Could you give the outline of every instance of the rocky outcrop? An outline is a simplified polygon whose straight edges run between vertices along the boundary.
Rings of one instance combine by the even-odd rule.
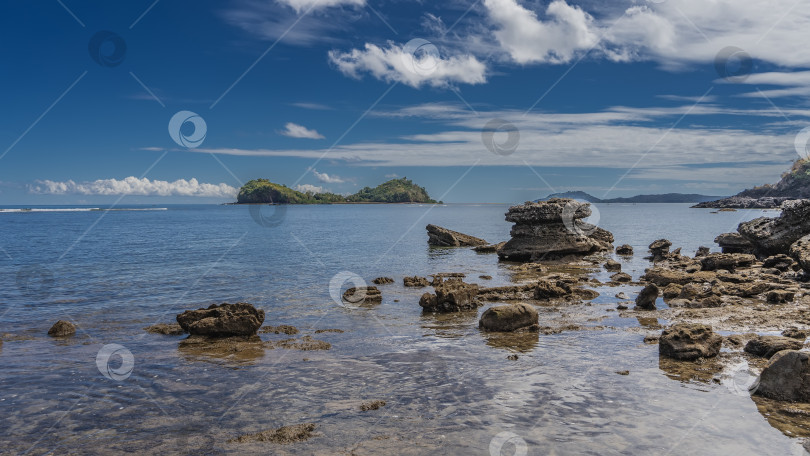
[[[428,241],[428,245],[447,247],[472,246],[484,246],[490,244],[485,240],[441,227],[435,225],[429,224],[426,228],[429,236]]]
[[[752,265],[756,259],[752,254],[740,254],[736,253],[732,254],[724,253],[712,253],[700,259],[703,272],[704,271],[714,271],[720,269],[728,270],[733,272],[739,267],[747,267]]]
[[[810,235],[806,235],[794,242],[789,249],[789,254],[794,260],[798,262],[801,268],[806,272],[810,272]]]
[[[753,355],[769,358],[778,352],[784,350],[798,350],[802,348],[803,342],[795,339],[781,336],[759,336],[759,337],[749,340],[744,349],[744,351]]]
[[[781,272],[785,272],[792,268],[795,263],[793,259],[789,256],[784,254],[777,255],[771,256],[763,260],[762,268],[771,268],[776,269]],[[796,243],[792,244],[796,246]]]
[[[559,199],[555,198],[544,202],[526,202],[525,204],[511,207],[506,214],[506,220],[515,223],[511,231],[511,239],[497,252],[501,260],[523,262],[558,259],[571,255],[582,256],[598,252],[612,250],[613,235],[607,231],[587,223],[581,220],[591,215],[590,203],[581,203],[571,199]]]
[[[479,327],[484,330],[488,331],[509,332],[520,330],[535,330],[539,329],[539,315],[536,309],[531,305],[524,303],[516,303],[506,305],[493,307],[485,311],[482,315],[479,322]]]
[[[762,197],[758,198],[754,197],[736,196],[714,201],[700,203],[691,207],[698,208],[714,208],[753,209],[768,209],[779,208],[783,202],[792,199],[785,197]]]
[[[458,279],[445,280],[434,285],[435,294],[427,293],[423,294],[419,303],[424,312],[440,312],[444,313],[478,309],[479,304],[476,298],[478,293],[478,284],[468,284]]]
[[[791,350],[779,352],[772,356],[760,376],[756,394],[776,400],[800,402],[810,402],[810,353]]]
[[[738,233],[724,233],[717,236],[713,241],[718,244],[721,249],[722,253],[753,253],[754,246],[746,239]]]
[[[645,310],[656,310],[656,301],[659,294],[659,288],[653,284],[649,284],[640,292],[635,301],[636,309]]]
[[[176,319],[184,331],[194,335],[213,337],[246,336],[256,335],[264,320],[265,314],[263,310],[259,309],[248,303],[241,303],[231,304],[226,303],[219,305],[212,305],[205,309],[189,310],[177,315]]]
[[[739,225],[738,232],[754,246],[755,253],[761,257],[779,254],[787,254],[794,243],[810,233],[810,200],[789,200],[782,205],[783,210],[781,216],[774,218],[761,217]]]
[[[719,335],[713,332],[711,326],[699,324],[676,324],[662,331],[659,341],[659,351],[660,355],[679,360],[695,360],[699,358],[707,358],[716,356],[720,350],[723,338]]]
[[[414,287],[419,288],[426,287],[430,284],[425,277],[414,276],[412,277],[406,277],[402,280],[405,287]]]
[[[394,283],[394,279],[393,278],[385,277],[377,277],[379,278],[375,278],[372,282],[377,285],[389,284]]]
[[[50,328],[47,334],[52,337],[68,337],[74,335],[76,332],[76,327],[70,322],[62,320],[59,320]]]
[[[618,262],[614,260],[611,259],[606,261],[606,262],[603,266],[607,271],[612,272],[620,272],[622,268],[621,263]]]
[[[683,285],[692,282],[710,282],[718,276],[712,271],[702,271],[691,273],[660,267],[655,267],[647,270],[642,279],[655,284],[662,288],[672,283]]]
[[[633,247],[627,244],[624,244],[616,248],[616,254],[625,256],[629,256],[633,255],[634,252]]]
[[[650,244],[648,247],[651,255],[648,257],[654,261],[660,261],[664,259],[668,256],[670,248],[672,244],[670,240],[664,239],[659,239]]]
[[[372,305],[382,303],[382,296],[381,292],[377,287],[371,286],[367,286],[365,287],[351,287],[344,292],[342,296],[342,301],[354,305]]]

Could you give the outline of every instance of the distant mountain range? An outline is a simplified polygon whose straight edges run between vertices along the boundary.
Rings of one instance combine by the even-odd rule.
[[[290,188],[282,184],[274,183],[266,179],[256,179],[248,182],[242,186],[237,197],[237,204],[328,204],[351,203],[438,203],[430,197],[425,189],[415,184],[410,180],[404,177],[385,182],[374,188],[366,187],[353,195],[345,196],[332,193],[323,193],[301,192]]]
[[[535,201],[545,201],[554,198],[568,198],[586,201],[593,203],[698,203],[717,200],[724,197],[695,194],[687,194],[675,193],[644,195],[638,195],[631,197],[604,199],[599,198],[582,191],[571,191],[567,192],[551,194],[544,198]]]

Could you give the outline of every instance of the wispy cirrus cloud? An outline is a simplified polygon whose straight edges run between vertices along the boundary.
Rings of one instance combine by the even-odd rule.
[[[101,179],[87,182],[38,180],[28,188],[29,192],[35,194],[67,195],[68,194],[109,196],[110,195],[145,196],[178,196],[201,197],[232,198],[237,195],[238,189],[223,183],[218,184],[200,183],[195,177],[188,180],[182,179],[171,182],[130,176],[124,179]]]

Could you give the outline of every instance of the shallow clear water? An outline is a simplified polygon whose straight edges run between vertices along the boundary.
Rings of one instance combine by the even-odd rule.
[[[529,454],[804,454],[797,440],[770,426],[750,397],[719,384],[673,380],[658,359],[657,346],[643,344],[644,331],[632,329],[648,323],[616,316],[614,293],[638,288],[595,288],[602,293],[591,305],[570,310],[593,316],[593,329],[504,340],[478,332],[476,313],[447,316],[422,315],[417,302],[423,290],[403,288],[402,276],[464,271],[470,281],[492,286],[511,283],[511,271],[491,256],[464,249],[430,249],[424,227],[429,222],[497,242],[508,239],[510,224],[503,220],[507,205],[336,205],[263,208],[263,218],[240,206],[168,206],[164,211],[0,212],[0,311],[4,341],[0,353],[0,453],[108,454],[130,451],[170,454],[272,453],[277,454],[496,454],[500,441],[505,455],[525,447]],[[259,348],[241,353],[201,353],[180,344],[183,337],[148,334],[142,328],[151,324],[173,322],[177,312],[214,303],[248,301],[266,310],[265,325],[290,324],[333,345],[327,352]],[[613,232],[617,244],[631,243],[637,255],[623,262],[624,270],[637,278],[649,264],[642,256],[650,242],[664,236],[690,255],[701,245],[714,247],[713,238],[766,211],[712,212],[675,204],[600,205],[599,225]],[[373,308],[348,308],[335,303],[328,292],[331,279],[344,270],[369,280],[379,276],[392,276],[397,283],[381,286],[383,303]],[[229,437],[302,422],[316,422],[317,437],[292,445],[226,443]],[[132,376],[120,381],[102,375],[95,360],[104,344],[119,344],[133,354]],[[58,319],[71,320],[80,328],[74,339],[55,340],[44,333]],[[361,413],[360,402],[385,399],[385,408]],[[346,332],[313,334],[316,329],[338,328]],[[608,273],[594,270],[594,276],[605,281]],[[267,341],[289,336],[261,335]],[[556,317],[541,311],[541,320]]]

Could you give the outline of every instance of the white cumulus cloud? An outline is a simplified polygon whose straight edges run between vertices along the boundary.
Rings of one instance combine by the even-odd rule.
[[[289,6],[296,10],[298,13],[338,6],[346,5],[355,6],[364,6],[366,2],[365,0],[277,0],[281,3]]]
[[[425,85],[436,87],[448,87],[455,83],[476,84],[486,83],[486,65],[470,54],[445,56],[440,53],[419,54],[415,55],[403,46],[390,42],[385,49],[369,42],[363,49],[353,49],[347,52],[329,51],[329,60],[345,75],[360,79],[365,72],[378,79],[390,82],[399,82],[415,88]]]
[[[329,183],[343,183],[346,181],[338,176],[333,175],[331,176],[326,173],[321,173],[314,169],[310,170],[320,182]]]
[[[283,135],[294,138],[313,139],[322,139],[326,138],[314,129],[309,129],[301,125],[290,122],[285,125],[285,129],[279,133]]]
[[[299,184],[294,187],[294,189],[300,192],[307,193],[314,193],[312,194],[323,193],[327,191],[322,187],[309,184]]]
[[[130,176],[122,180],[114,179],[101,179],[87,182],[38,180],[28,188],[31,193],[61,195],[69,194],[94,195],[173,196],[234,198],[239,190],[224,183],[217,184],[201,183],[194,178],[189,180],[181,179],[171,182]]]

